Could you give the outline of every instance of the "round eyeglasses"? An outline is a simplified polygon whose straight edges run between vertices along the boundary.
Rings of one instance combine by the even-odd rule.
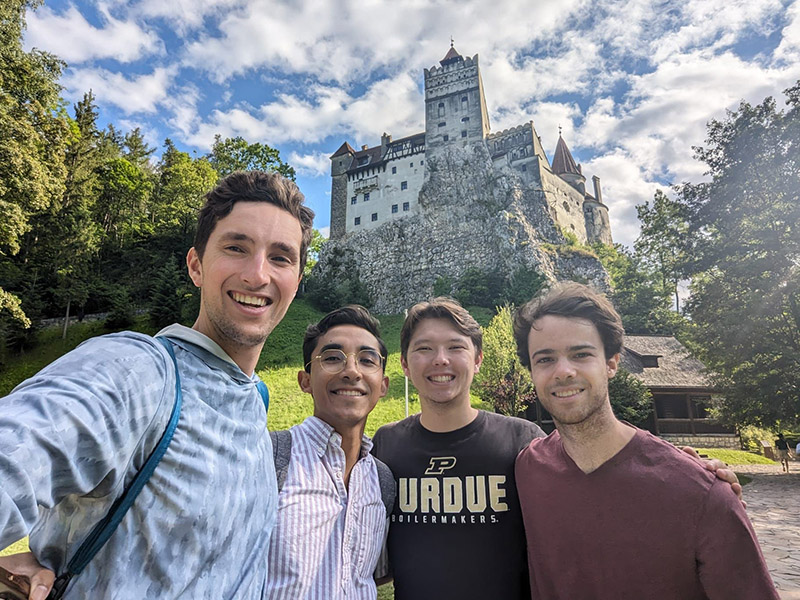
[[[349,356],[354,356],[356,365],[359,371],[363,374],[371,374],[376,372],[382,367],[383,361],[381,356],[378,352],[368,349],[363,349],[357,352],[351,353],[346,353],[338,349],[327,349],[317,356],[313,357],[306,365],[307,368],[314,360],[318,360],[321,368],[328,373],[335,374],[340,372],[345,368]]]

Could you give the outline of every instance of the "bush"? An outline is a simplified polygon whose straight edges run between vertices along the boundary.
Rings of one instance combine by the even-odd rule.
[[[120,330],[130,327],[134,321],[134,311],[128,290],[124,287],[118,286],[110,293],[111,309],[104,323],[104,327],[109,330]]]
[[[609,382],[609,395],[612,408],[617,418],[624,420],[639,428],[647,429],[653,409],[652,395],[647,387],[621,366],[615,376]]]
[[[534,389],[529,375],[517,360],[512,330],[512,309],[508,304],[499,309],[496,315],[484,330],[484,359],[477,377],[476,391],[481,400],[493,406],[496,412],[511,416],[521,416],[534,399]]]
[[[318,265],[313,271],[307,282],[305,295],[315,308],[326,313],[347,304],[359,304],[369,308],[372,304],[372,300],[366,287],[361,281],[357,264],[352,256],[346,256],[342,248],[334,248],[324,265],[324,271]]]

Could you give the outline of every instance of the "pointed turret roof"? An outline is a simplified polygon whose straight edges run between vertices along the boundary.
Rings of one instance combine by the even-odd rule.
[[[556,174],[560,175],[568,173],[578,175],[582,175],[571,154],[565,142],[559,132],[559,139],[555,151],[552,163],[552,171]]]
[[[450,48],[444,58],[439,62],[443,66],[452,62],[456,60],[462,59],[462,56],[455,50],[454,46],[454,42],[451,37],[451,43]]]
[[[356,152],[349,143],[345,141],[339,148],[330,158],[334,158],[340,155],[347,154],[354,155]]]

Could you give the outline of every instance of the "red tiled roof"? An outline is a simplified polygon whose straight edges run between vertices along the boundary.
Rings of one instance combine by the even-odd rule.
[[[454,59],[458,59],[462,58],[460,54],[456,51],[452,44],[446,55],[440,62],[442,66],[454,60]]]
[[[345,154],[351,154],[349,155],[355,154],[355,150],[350,146],[348,142],[345,141],[334,154],[332,154],[330,158],[333,158]]]

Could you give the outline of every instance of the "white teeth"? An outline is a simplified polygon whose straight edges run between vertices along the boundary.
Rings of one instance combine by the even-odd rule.
[[[430,379],[435,382],[440,382],[445,383],[450,381],[454,379],[454,377],[452,376],[431,376]]]
[[[338,395],[351,396],[359,396],[363,395],[363,392],[356,390],[338,390],[334,392]]]
[[[557,397],[568,397],[580,392],[582,390],[578,389],[573,389],[575,390],[569,390],[553,392],[553,394]]]
[[[234,300],[240,303],[256,306],[265,306],[267,303],[267,299],[247,295],[236,292],[232,292],[232,296]]]

